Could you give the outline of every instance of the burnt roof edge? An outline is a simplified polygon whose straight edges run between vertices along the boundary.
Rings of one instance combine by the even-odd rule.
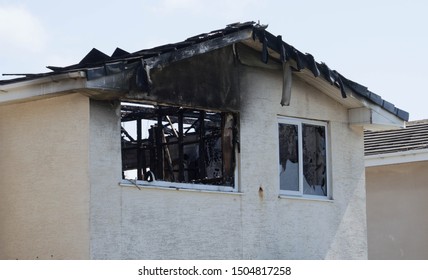
[[[311,54],[301,52],[292,46],[283,41],[281,36],[275,36],[264,29],[254,26],[253,40],[258,40],[265,46],[262,50],[262,60],[267,61],[268,57],[263,53],[267,47],[280,55],[282,62],[292,59],[296,62],[297,70],[307,69],[311,71],[315,78],[321,75],[325,80],[339,88],[343,98],[347,98],[347,89],[349,89],[356,94],[396,116],[403,121],[409,121],[409,113],[397,107],[393,104],[383,99],[378,95],[368,90],[368,88],[345,77],[335,70],[330,69],[325,63],[320,63],[316,62]]]
[[[229,24],[226,28],[191,37],[182,42],[161,46],[148,50],[144,50],[129,54],[122,52],[120,57],[113,55],[111,57],[93,48],[78,64],[65,67],[56,67],[50,66],[47,67],[55,72],[27,75],[29,76],[8,80],[0,80],[0,86],[22,81],[35,79],[57,74],[81,70],[87,71],[94,68],[101,67],[105,67],[107,63],[112,63],[134,61],[141,59],[150,67],[162,66],[172,62],[187,58],[241,41],[248,39],[252,36],[253,40],[258,40],[262,45],[261,60],[266,63],[269,59],[268,48],[278,53],[282,62],[292,59],[296,62],[297,70],[307,69],[311,71],[315,78],[320,76],[333,85],[339,88],[343,98],[347,98],[347,90],[349,89],[356,94],[405,121],[409,120],[409,113],[399,108],[370,91],[366,87],[348,79],[336,71],[331,69],[324,63],[318,63],[311,54],[301,52],[292,46],[283,41],[281,36],[275,36],[267,31],[265,26],[253,22]],[[197,49],[194,45],[198,45]]]

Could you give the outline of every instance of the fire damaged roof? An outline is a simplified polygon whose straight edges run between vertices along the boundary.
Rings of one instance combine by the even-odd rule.
[[[266,26],[253,22],[229,24],[225,28],[197,35],[177,43],[160,46],[150,49],[130,53],[118,48],[110,56],[94,48],[77,64],[64,67],[47,66],[52,72],[36,74],[26,74],[20,78],[8,80],[0,80],[0,86],[17,82],[55,75],[78,71],[85,71],[87,81],[119,73],[126,73],[132,68],[141,79],[136,85],[146,91],[150,91],[150,76],[148,72],[155,67],[161,67],[171,63],[237,43],[250,40],[257,43],[261,55],[260,58],[263,63],[268,63],[270,59],[282,62],[291,62],[293,71],[309,70],[313,76],[321,78],[339,89],[343,98],[347,98],[350,92],[368,101],[377,105],[401,119],[407,121],[409,117],[408,112],[401,110],[371,91],[366,87],[347,78],[336,71],[331,69],[324,63],[318,63],[311,54],[301,52],[292,46],[283,41],[281,36],[276,36],[266,31]]]

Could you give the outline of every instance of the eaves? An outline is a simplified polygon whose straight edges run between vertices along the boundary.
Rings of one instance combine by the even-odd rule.
[[[409,163],[423,161],[428,161],[428,149],[422,149],[418,150],[413,150],[403,151],[391,153],[380,154],[365,156],[365,167],[369,167],[389,165],[396,164]]]
[[[48,67],[55,72],[31,75],[14,81],[0,83],[0,104],[32,98],[39,98],[52,94],[59,94],[80,90],[94,98],[106,99],[119,96],[131,88],[130,80],[138,80],[131,85],[141,92],[148,92],[150,88],[150,70],[157,68],[161,68],[178,61],[186,59],[237,43],[243,43],[259,52],[261,62],[266,64],[271,60],[275,60],[281,65],[287,64],[293,69],[293,73],[331,97],[349,109],[350,125],[361,126],[367,129],[381,129],[385,127],[403,126],[405,120],[408,120],[408,113],[396,107],[379,96],[371,92],[365,87],[346,78],[336,71],[329,68],[326,64],[316,62],[311,54],[300,52],[292,46],[282,41],[282,37],[273,35],[265,30],[267,26],[262,26],[253,22],[231,24],[225,28],[189,38],[182,42],[158,47],[133,53],[128,53],[121,50],[114,53],[111,57],[94,49],[77,64],[65,67]],[[25,92],[31,84],[38,87],[34,93]],[[11,96],[12,92],[17,92],[16,96]]]
[[[0,105],[5,105],[15,103],[20,103],[67,94],[74,93],[81,93],[96,99],[107,99],[116,98],[120,94],[116,91],[101,91],[98,89],[94,89],[89,87],[85,71],[73,71],[75,72],[70,72],[47,76],[35,79],[30,79],[4,85],[0,85]]]

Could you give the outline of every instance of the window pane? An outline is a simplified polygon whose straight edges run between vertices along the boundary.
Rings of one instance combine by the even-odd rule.
[[[282,190],[299,191],[299,167],[298,144],[298,125],[284,124],[280,123],[278,127],[279,131],[279,160],[280,182],[280,189]]]
[[[326,150],[325,127],[321,126],[302,124],[303,148],[303,173],[304,177],[303,184],[303,193],[305,194],[327,196],[326,156]]]

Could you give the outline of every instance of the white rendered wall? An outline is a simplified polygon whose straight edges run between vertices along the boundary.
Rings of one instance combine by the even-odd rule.
[[[242,67],[240,81],[241,91],[240,134],[241,152],[239,156],[239,194],[212,193],[177,190],[153,189],[119,186],[120,176],[120,139],[113,136],[120,133],[118,124],[115,131],[103,122],[118,123],[119,117],[111,107],[91,105],[91,140],[95,135],[106,138],[91,141],[91,258],[159,259],[367,259],[367,244],[364,177],[363,131],[349,129],[347,110],[340,104],[303,82],[294,79],[290,107],[280,107],[282,80],[281,73],[262,69]],[[279,198],[277,115],[307,118],[329,122],[331,145],[331,173],[333,201],[317,201],[301,199]]]
[[[280,73],[254,68],[244,68],[241,80],[242,99],[241,120],[241,190],[245,195],[242,202],[246,207],[243,213],[244,251],[243,258],[281,258],[304,259],[366,259],[367,254],[363,144],[363,132],[349,129],[346,108],[302,81],[294,78],[290,107],[281,107],[279,103],[282,83]],[[329,122],[331,144],[330,146],[331,156],[332,202],[285,198],[278,199],[279,180],[278,171],[277,115],[325,121]],[[260,196],[258,190],[262,186],[264,195]]]
[[[121,244],[120,240],[121,228],[121,215],[122,209],[121,190],[118,184],[121,178],[120,113],[120,109],[119,102],[103,101],[97,101],[91,100],[90,105],[90,134],[89,155],[90,163],[89,167],[90,193],[90,236],[91,240],[90,251],[90,257],[93,259],[121,259]]]

